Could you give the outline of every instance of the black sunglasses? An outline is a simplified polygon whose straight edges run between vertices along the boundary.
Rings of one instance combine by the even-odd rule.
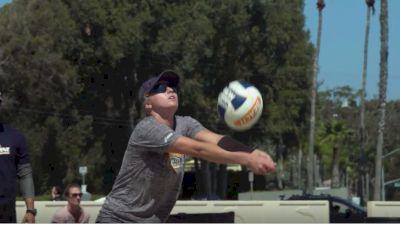
[[[177,87],[169,84],[170,83],[160,83],[156,84],[150,91],[149,94],[155,94],[162,93],[166,92],[167,88],[168,87],[172,88],[175,93],[177,93]]]
[[[83,194],[81,193],[75,193],[71,194],[71,196],[76,198],[76,197],[80,196],[78,197],[82,197]]]

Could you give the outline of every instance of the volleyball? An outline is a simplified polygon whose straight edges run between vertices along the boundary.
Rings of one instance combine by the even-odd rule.
[[[243,131],[249,129],[258,121],[261,116],[263,108],[263,102],[261,94],[255,86],[248,82],[240,80],[236,80],[229,83],[220,93],[218,97],[218,112],[220,116],[231,129],[238,131]]]

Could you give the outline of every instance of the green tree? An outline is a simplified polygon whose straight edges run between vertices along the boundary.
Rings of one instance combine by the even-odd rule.
[[[323,123],[318,135],[319,142],[322,148],[327,148],[331,150],[331,181],[332,179],[331,187],[336,188],[340,187],[340,168],[339,170],[340,154],[342,150],[347,150],[346,146],[352,137],[354,131],[346,126],[345,122],[334,120],[324,123]],[[343,160],[349,157],[342,157]]]
[[[351,189],[353,189],[354,184],[350,181],[354,178],[354,172],[357,168],[353,161],[358,158],[354,149],[358,149],[358,145],[355,140],[354,132],[358,127],[358,123],[356,122],[358,107],[356,103],[356,99],[358,95],[350,86],[343,86],[323,91],[318,94],[318,120],[316,145],[317,149],[316,153],[321,159],[323,171],[322,176],[323,180],[328,178],[324,174],[331,174],[331,179],[335,181],[331,184],[337,187],[339,179],[338,176],[344,174],[348,177],[350,182],[345,185]],[[330,171],[325,171],[326,168],[330,168]],[[332,169],[334,169],[334,176],[332,173]]]
[[[1,88],[6,92],[8,102],[5,115],[7,121],[27,134],[28,141],[31,147],[31,152],[34,171],[35,184],[39,193],[43,193],[56,183],[61,183],[60,179],[64,178],[64,182],[72,182],[80,179],[76,176],[78,168],[71,166],[86,163],[83,158],[97,158],[97,161],[88,166],[94,168],[93,173],[102,166],[102,159],[101,149],[95,154],[90,150],[96,146],[96,141],[91,138],[91,117],[79,114],[72,102],[82,87],[79,82],[76,68],[62,55],[73,40],[70,35],[75,33],[75,24],[70,18],[67,9],[61,1],[15,1],[1,9],[0,18],[0,45],[3,51],[1,68],[2,72],[0,79]],[[76,156],[73,162],[67,163],[67,158],[72,155]],[[71,138],[70,130],[79,130],[79,139],[76,132]]]
[[[42,87],[41,95],[51,98],[50,101],[34,94],[36,89],[29,86],[27,90],[21,92],[36,103],[40,101],[50,105],[23,121],[34,141],[34,149],[40,152],[60,148],[51,163],[61,161],[57,166],[68,172],[61,176],[66,182],[74,178],[77,172],[72,169],[79,164],[76,154],[82,160],[99,160],[104,156],[104,164],[100,163],[92,170],[104,176],[102,188],[105,192],[109,190],[118,171],[130,133],[141,116],[141,104],[137,99],[138,86],[149,76],[167,69],[174,69],[183,76],[179,92],[181,97],[179,114],[190,115],[196,118],[207,127],[219,133],[227,133],[248,144],[256,143],[262,146],[273,146],[269,150],[272,155],[282,139],[288,150],[284,158],[294,149],[301,149],[300,144],[307,114],[308,90],[311,82],[309,74],[312,61],[312,47],[304,30],[303,1],[241,1],[237,0],[228,2],[190,1],[167,2],[161,1],[104,0],[92,1],[16,1],[3,9],[14,13],[3,13],[1,19],[5,33],[0,34],[0,38],[8,54],[19,51],[17,46],[32,42],[32,37],[49,38],[35,46],[43,50],[41,57],[52,61],[45,64],[45,69],[57,68],[55,75],[61,81],[55,86],[52,81]],[[263,117],[253,129],[242,133],[230,131],[218,116],[216,102],[218,94],[228,82],[237,79],[247,80],[256,85],[263,95],[265,108]],[[6,57],[2,57],[4,80],[9,79],[6,84],[18,84],[22,87],[32,77],[32,82],[37,80],[27,66],[37,57],[25,57],[31,52],[27,50],[24,55],[16,57],[18,67],[10,63]],[[220,177],[215,175],[216,165],[202,163],[203,177],[202,192],[212,193],[219,189],[223,197],[226,186],[226,166],[219,166]],[[17,122],[18,118],[13,112],[17,109],[14,105],[7,114]],[[25,74],[21,79],[13,78],[10,74]],[[12,49],[10,40],[21,42]],[[35,161],[39,162],[43,154],[38,154]],[[16,29],[11,39],[7,34]],[[30,132],[31,127],[29,122],[37,127]],[[8,28],[13,20],[13,30]],[[44,26],[32,26],[31,22]],[[42,182],[44,186],[51,181]],[[13,93],[14,98],[20,94]]]

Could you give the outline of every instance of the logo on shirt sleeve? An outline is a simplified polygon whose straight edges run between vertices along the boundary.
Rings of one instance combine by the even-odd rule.
[[[167,143],[170,138],[172,137],[173,133],[169,133],[168,135],[164,137],[164,143]]]
[[[9,155],[10,153],[10,147],[2,147],[0,144],[0,155]]]

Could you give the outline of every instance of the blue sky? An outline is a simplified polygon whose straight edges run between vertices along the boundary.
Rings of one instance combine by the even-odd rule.
[[[363,57],[366,16],[367,7],[364,0],[325,0],[326,6],[323,11],[323,23],[320,56],[320,71],[318,76],[318,80],[323,82],[320,91],[338,86],[349,85],[355,89],[361,89]],[[389,49],[388,80],[387,99],[392,100],[400,99],[400,13],[398,13],[400,6],[400,0],[388,0],[389,12]],[[367,79],[367,98],[378,96],[378,92],[380,52],[380,36],[379,22],[380,0],[375,2],[375,14],[371,18],[371,23],[369,41]],[[311,32],[311,41],[316,44],[316,37],[318,21],[318,11],[316,8],[316,0],[305,0],[305,4],[306,28]]]
[[[365,0],[325,0],[326,6],[323,11],[323,24],[321,48],[319,61],[320,65],[320,71],[318,75],[318,79],[322,84],[319,90],[323,90],[340,86],[348,85],[355,89],[360,89],[362,72],[364,38],[366,18],[366,7]],[[400,0],[388,0],[389,4],[389,72],[387,95],[389,100],[400,99],[400,13],[396,13],[396,10],[400,9]],[[371,19],[369,46],[369,53],[367,75],[367,98],[378,96],[379,66],[380,59],[379,50],[380,46],[379,33],[379,22],[380,0],[375,3],[376,12]],[[316,37],[318,17],[318,12],[316,9],[316,0],[305,0],[306,29],[310,31],[311,35],[311,41],[316,44]],[[0,0],[0,6],[11,1],[9,0]]]

